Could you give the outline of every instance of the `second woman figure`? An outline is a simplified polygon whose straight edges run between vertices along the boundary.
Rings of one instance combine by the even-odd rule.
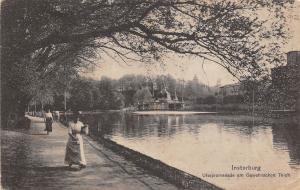
[[[51,131],[52,133],[52,127],[53,117],[51,112],[49,108],[46,113],[44,115],[45,124],[46,126],[45,131],[47,131],[47,134],[48,136]]]

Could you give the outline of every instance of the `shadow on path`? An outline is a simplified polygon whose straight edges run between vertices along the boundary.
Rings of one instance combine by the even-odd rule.
[[[77,166],[72,166],[71,168],[64,164],[65,149],[68,137],[67,132],[67,128],[58,123],[54,123],[53,132],[47,135],[44,129],[44,123],[38,118],[31,118],[31,127],[28,129],[19,129],[1,130],[1,183],[3,189],[28,189],[33,190],[38,189],[65,189],[80,190],[84,189],[103,190],[117,190],[121,189],[136,190],[152,190],[156,189],[177,190],[175,186],[166,182],[159,178],[150,175],[122,158],[109,151],[109,156],[105,156],[103,152],[105,148],[101,145],[97,144],[97,146],[101,151],[98,150],[84,139],[84,148],[88,167],[82,170]],[[112,161],[111,157],[119,158],[118,161]],[[133,172],[124,172],[129,170],[134,171],[140,175],[133,174]],[[124,168],[126,165],[126,171]]]

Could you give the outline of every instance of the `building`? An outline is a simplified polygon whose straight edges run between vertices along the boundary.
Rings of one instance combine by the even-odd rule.
[[[235,83],[237,84],[232,84],[221,86],[219,89],[219,94],[221,97],[230,96],[241,95],[243,94],[240,83]]]
[[[300,111],[300,75],[300,51],[292,51],[287,53],[287,64],[284,66],[277,67],[272,69],[271,71],[272,83],[272,88],[273,92],[272,96],[274,103],[274,109],[284,110],[288,109],[289,110],[296,110]]]
[[[271,72],[273,88],[274,87],[281,89],[291,90],[291,91],[295,92],[298,90],[297,85],[291,84],[295,82],[297,83],[300,75],[299,71],[300,61],[300,51],[294,51],[292,52],[288,52],[287,57],[287,64],[284,66],[277,67],[272,69]]]
[[[165,88],[160,91],[160,92],[155,94],[153,97],[152,101],[148,102],[139,103],[138,106],[138,110],[180,110],[184,107],[184,103],[183,101],[179,101],[175,91],[173,98],[169,92],[168,92],[166,88]]]
[[[222,86],[221,85],[218,89],[218,90],[217,94],[216,92],[217,102],[222,104],[225,103],[241,103],[243,98],[240,96],[244,95],[244,91],[241,84],[240,83],[236,83],[234,84],[230,84]]]

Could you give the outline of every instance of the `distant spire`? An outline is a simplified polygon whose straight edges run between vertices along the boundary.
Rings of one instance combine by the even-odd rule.
[[[197,75],[195,73],[193,80],[193,81],[198,82],[199,81]]]
[[[164,79],[162,80],[164,89],[166,90],[165,77],[166,76],[161,77]]]
[[[175,92],[174,97],[175,95],[174,100],[177,101],[178,101],[177,92],[176,94],[176,89],[175,87]]]

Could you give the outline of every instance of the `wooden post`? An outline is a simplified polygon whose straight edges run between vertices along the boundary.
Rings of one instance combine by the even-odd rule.
[[[64,108],[65,112],[67,109],[67,105],[65,104],[67,104],[66,99],[66,89],[64,92]]]

